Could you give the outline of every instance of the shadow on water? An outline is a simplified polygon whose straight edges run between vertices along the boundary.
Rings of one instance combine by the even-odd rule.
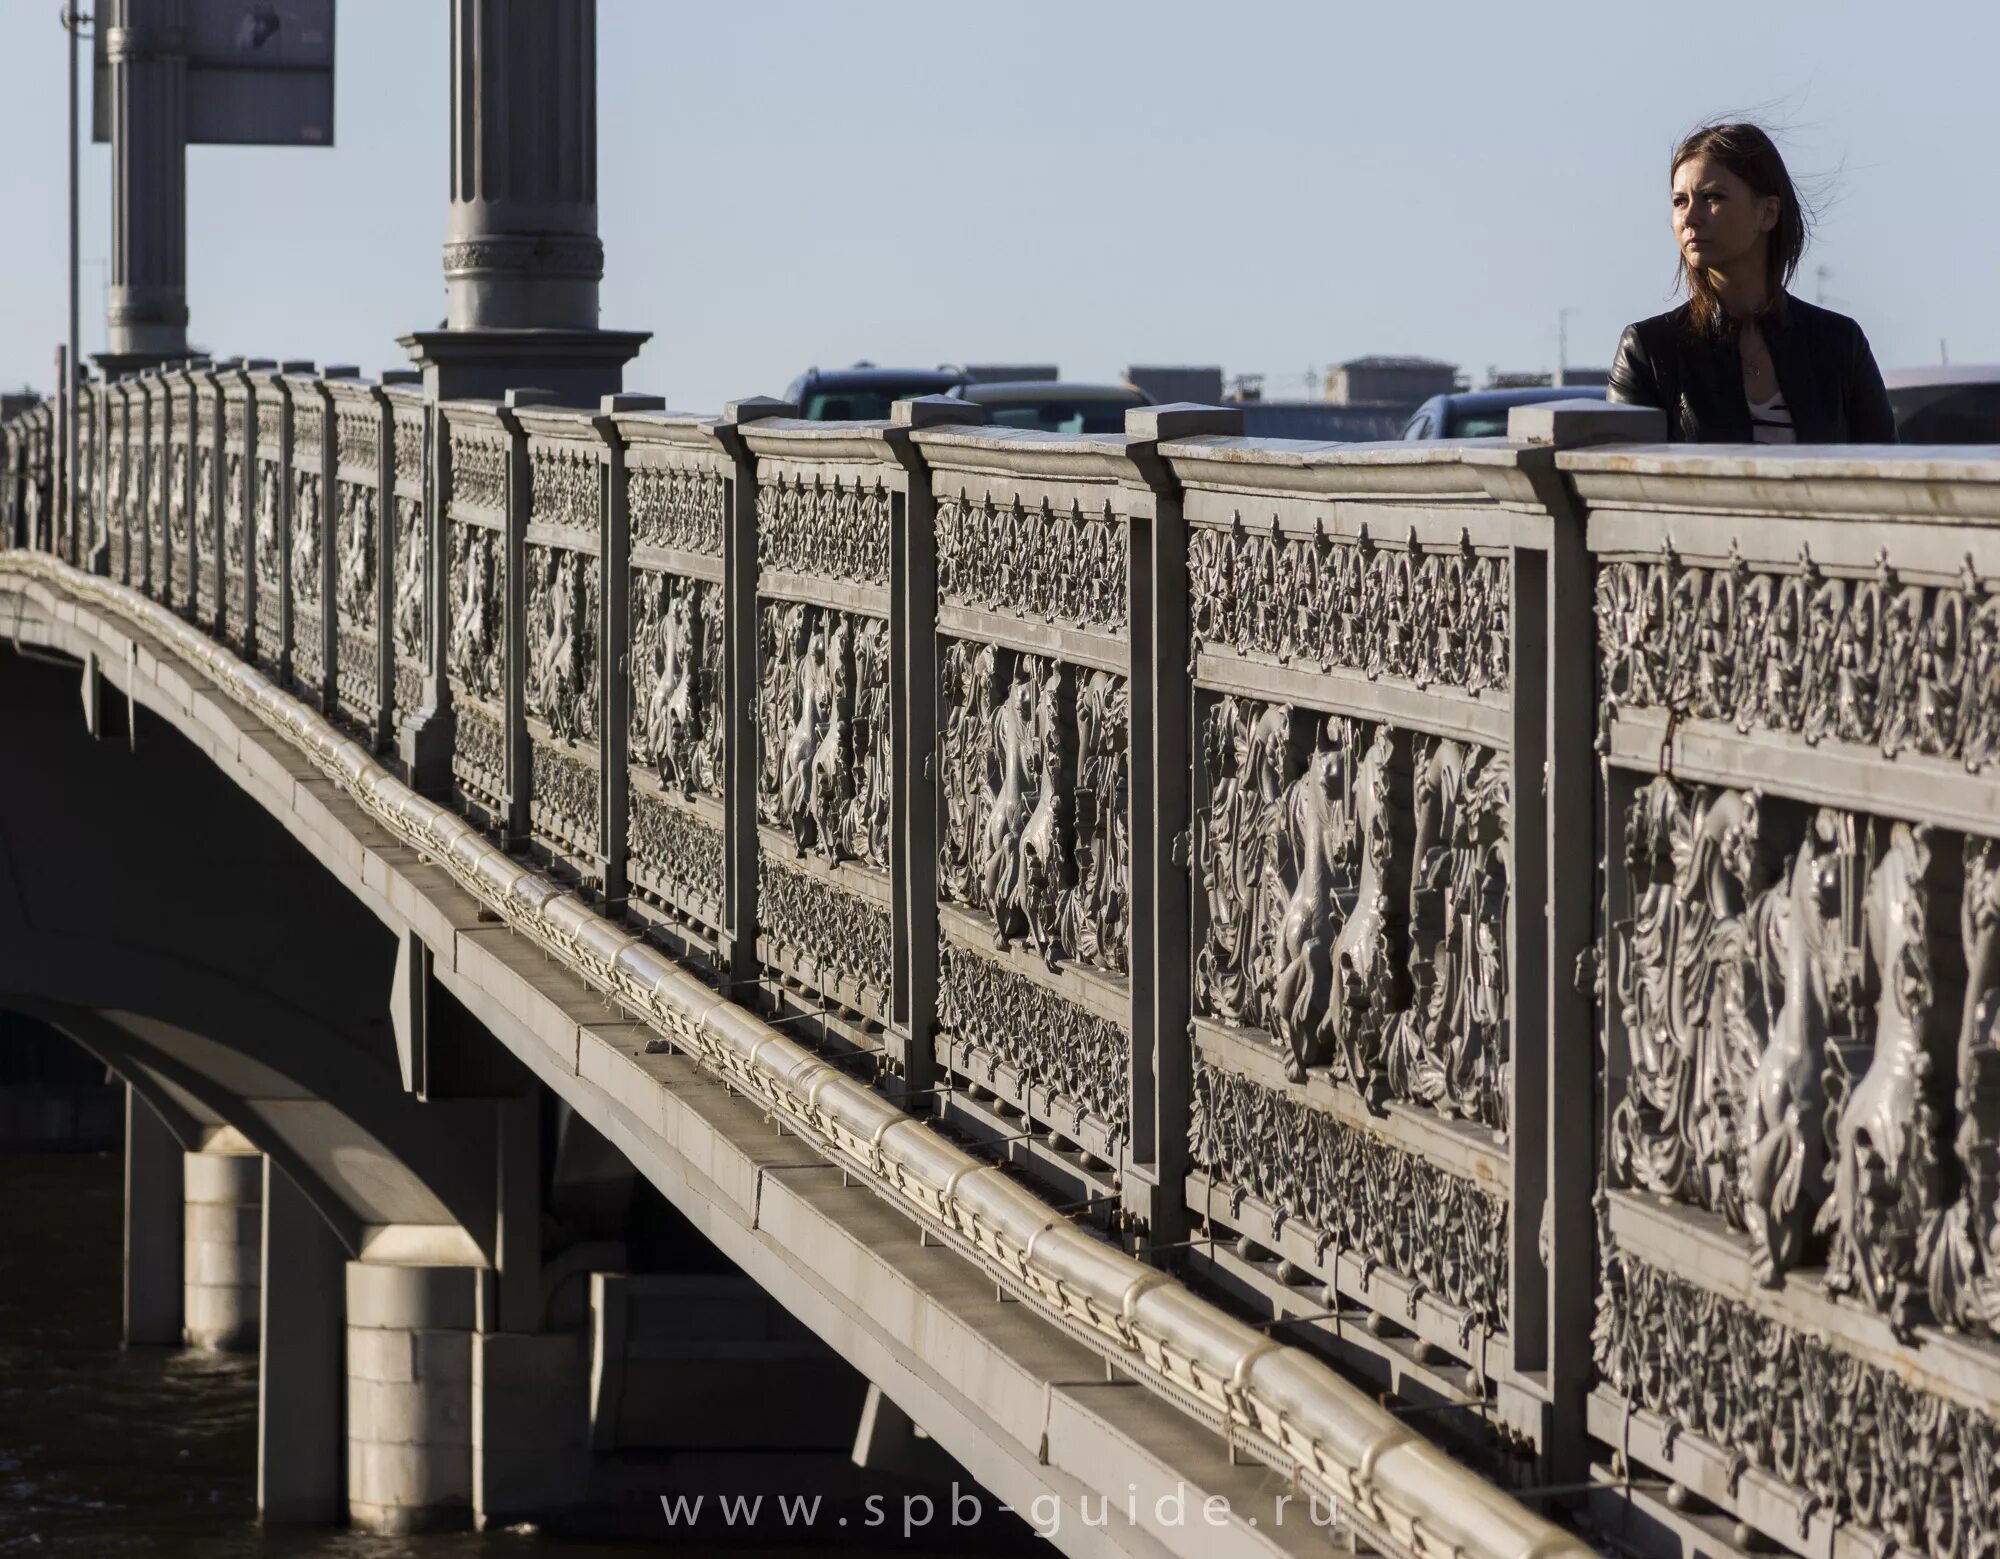
[[[664,1533],[659,1543],[588,1543],[513,1532],[384,1539],[346,1531],[263,1528],[255,1517],[256,1358],[121,1347],[122,1160],[116,1153],[0,1153],[0,1555],[201,1559],[443,1559],[447,1556],[518,1556],[522,1559],[619,1559],[628,1555],[727,1553],[743,1559],[776,1559],[787,1553],[856,1552],[850,1545],[756,1546],[697,1549]],[[882,1546],[915,1559],[927,1544]]]

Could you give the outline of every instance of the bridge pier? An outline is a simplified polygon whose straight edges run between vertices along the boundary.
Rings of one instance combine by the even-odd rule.
[[[332,1524],[340,1521],[346,1498],[343,1482],[343,1318],[345,1248],[320,1211],[279,1167],[266,1157],[263,1184],[261,1350],[259,1382],[258,1508],[266,1523]]]
[[[479,1271],[470,1267],[389,1266],[351,1260],[346,1266],[347,1360],[347,1493],[350,1524],[359,1529],[390,1534],[461,1529],[472,1520],[472,1368]]]
[[[183,1208],[183,1152],[179,1141],[131,1085],[126,1086],[123,1338],[126,1346],[178,1346],[183,1337],[185,1227]]]
[[[201,1150],[183,1154],[184,1208],[184,1339],[189,1347],[227,1352],[248,1352],[258,1347],[263,1227],[263,1157],[236,1131],[225,1127]]]

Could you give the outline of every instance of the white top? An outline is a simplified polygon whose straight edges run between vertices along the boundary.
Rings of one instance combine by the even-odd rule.
[[[1748,402],[1753,425],[1753,441],[1765,444],[1792,444],[1796,442],[1795,431],[1791,415],[1783,400],[1782,391],[1775,391],[1768,400]]]

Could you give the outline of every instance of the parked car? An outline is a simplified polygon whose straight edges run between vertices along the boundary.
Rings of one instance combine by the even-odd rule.
[[[1083,384],[1058,381],[1013,381],[963,384],[947,393],[987,408],[990,425],[1066,433],[1123,433],[1126,410],[1156,403],[1146,393],[1128,385]]]
[[[1604,387],[1580,386],[1540,386],[1532,387],[1464,392],[1434,396],[1420,405],[1403,429],[1403,440],[1461,439],[1507,436],[1508,414],[1513,407],[1571,399],[1605,399]]]
[[[1943,365],[1892,370],[1884,375],[1899,440],[1907,444],[2000,444],[2000,365]]]
[[[809,369],[789,386],[784,398],[800,408],[800,415],[807,420],[851,421],[887,419],[894,400],[947,393],[966,381],[963,369],[883,368],[864,362],[847,369]]]

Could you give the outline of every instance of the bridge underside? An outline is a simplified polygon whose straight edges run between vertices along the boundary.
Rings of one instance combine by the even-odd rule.
[[[1053,1498],[1068,1512],[1110,1504],[1104,1526],[1066,1525],[1059,1546],[1074,1554],[1293,1552],[1325,1543],[1310,1525],[1252,1531],[1125,1504],[1129,1489],[1186,1489],[1186,1511],[1219,1494],[1239,1513],[1273,1501],[1287,1484],[1110,1366],[1102,1354],[1004,1292],[958,1253],[925,1241],[903,1212],[808,1150],[751,1103],[699,1069],[495,919],[444,870],[395,839],[282,739],[160,641],[43,585],[0,576],[0,610],[19,649],[0,652],[0,718],[21,761],[0,762],[0,1002],[45,1016],[116,1066],[184,1130],[227,1123],[282,1165],[352,1253],[390,1261],[475,1262],[499,1292],[540,1285],[507,1259],[506,1069],[459,1065],[463,1098],[445,1076],[422,1102],[407,1091],[391,1007],[419,977],[430,1013],[463,1012],[629,1160],[718,1250],[878,1387],[1001,1501],[1022,1512]],[[421,947],[427,968],[413,977],[405,946]]]

